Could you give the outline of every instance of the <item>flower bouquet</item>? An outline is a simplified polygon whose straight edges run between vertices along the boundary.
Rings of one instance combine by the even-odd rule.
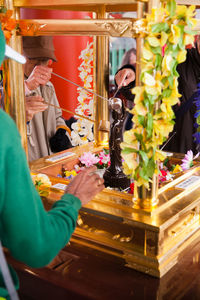
[[[50,181],[48,176],[44,174],[43,174],[39,173],[41,174],[31,175],[32,177],[33,182],[37,191],[38,191],[39,195],[42,196],[47,197],[49,194],[50,189],[51,185],[51,181]]]

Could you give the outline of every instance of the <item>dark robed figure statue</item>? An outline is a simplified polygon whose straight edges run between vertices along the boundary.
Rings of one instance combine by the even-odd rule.
[[[106,170],[103,177],[105,186],[113,187],[114,188],[125,189],[129,187],[130,185],[130,181],[123,172],[122,167],[122,161],[120,144],[122,141],[123,126],[125,119],[126,113],[125,109],[122,99],[114,98],[111,102],[110,106],[112,110],[112,116],[113,120],[111,124],[110,133],[109,143],[110,157],[110,165]]]

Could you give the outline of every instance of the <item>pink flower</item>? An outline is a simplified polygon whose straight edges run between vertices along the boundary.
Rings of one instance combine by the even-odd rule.
[[[193,165],[193,160],[197,158],[199,155],[199,153],[194,157],[192,150],[188,150],[190,151],[187,151],[187,153],[182,161],[182,162],[181,166],[183,170],[185,170],[190,169]]]
[[[87,167],[89,167],[98,163],[99,162],[99,158],[94,154],[90,152],[84,152],[82,156],[79,159],[81,163]]]

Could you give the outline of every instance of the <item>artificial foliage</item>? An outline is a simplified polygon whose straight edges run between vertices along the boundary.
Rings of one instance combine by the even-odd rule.
[[[140,74],[141,85],[134,88],[132,92],[135,96],[133,109],[130,111],[133,115],[133,128],[125,132],[123,141],[121,144],[123,160],[124,158],[123,166],[125,174],[133,178],[138,187],[142,185],[148,188],[154,174],[158,172],[158,161],[165,159],[165,154],[159,148],[167,139],[174,126],[174,114],[172,106],[179,102],[180,95],[178,91],[178,74],[176,69],[178,64],[184,62],[186,58],[186,51],[185,47],[189,44],[193,44],[195,32],[193,31],[196,21],[194,18],[195,10],[195,6],[187,7],[183,5],[176,5],[175,0],[162,1],[162,7],[153,8],[151,14],[147,14],[146,18],[142,20],[140,33],[144,40],[141,57],[141,76]]]

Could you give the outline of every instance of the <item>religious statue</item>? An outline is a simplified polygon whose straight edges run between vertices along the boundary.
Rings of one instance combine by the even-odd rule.
[[[130,181],[127,177],[123,172],[122,167],[122,161],[120,143],[122,142],[123,126],[125,120],[126,112],[124,104],[122,100],[118,98],[111,98],[110,102],[110,106],[112,113],[112,118],[113,120],[111,124],[110,131],[109,143],[110,159],[110,166],[106,170],[103,176],[106,188],[108,185],[109,187],[118,188],[122,191],[130,186]]]

